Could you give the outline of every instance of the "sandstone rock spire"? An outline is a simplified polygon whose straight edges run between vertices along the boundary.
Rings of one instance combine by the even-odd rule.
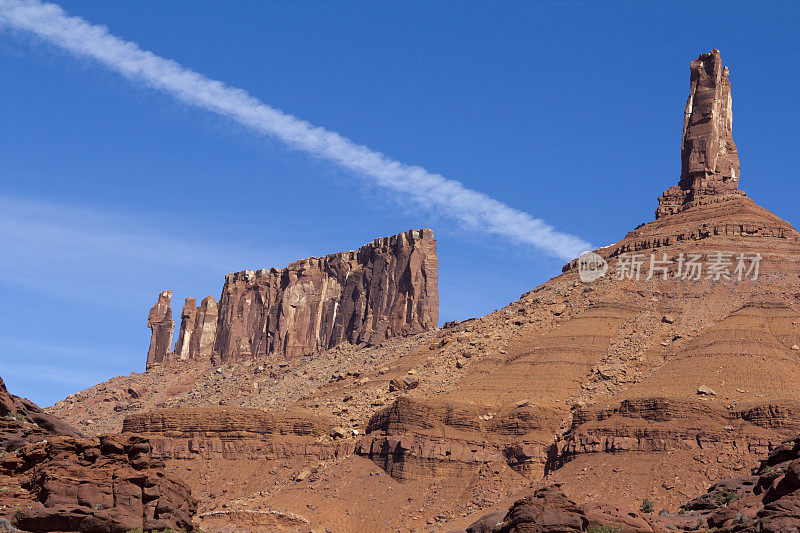
[[[201,306],[197,307],[195,298],[186,298],[181,315],[181,321],[178,338],[174,351],[176,359],[182,361],[199,359],[210,360],[216,336],[218,313],[216,300],[209,295],[202,301]]]
[[[147,360],[147,367],[164,362],[172,346],[174,324],[171,306],[172,290],[167,290],[160,293],[157,302],[151,309],[148,318],[147,325],[151,330],[151,340]]]
[[[719,51],[715,49],[702,55],[690,63],[690,91],[685,110],[681,150],[682,158],[681,174],[679,184],[668,189],[659,199],[659,206],[656,212],[656,218],[677,213],[696,202],[707,198],[728,195],[744,194],[738,187],[740,168],[737,149],[732,136],[732,101],[728,67],[723,67]]]
[[[178,360],[185,360],[189,359],[190,353],[190,347],[194,332],[196,321],[197,310],[195,298],[186,298],[184,304],[181,314],[181,321],[178,338],[175,345],[174,352]]]
[[[196,319],[195,326],[190,348],[190,359],[195,359],[210,360],[215,343],[218,323],[218,310],[216,298],[209,296],[202,300],[201,304],[196,311]]]

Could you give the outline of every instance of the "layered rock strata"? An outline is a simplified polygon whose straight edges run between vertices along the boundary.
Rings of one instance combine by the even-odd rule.
[[[105,436],[98,442],[73,437],[57,436],[22,448],[14,456],[4,459],[0,473],[20,482],[26,501],[16,501],[17,508],[13,515],[13,524],[26,531],[99,531],[118,533],[129,531],[193,530],[192,519],[197,505],[185,485],[165,476],[163,463],[152,458],[150,445],[147,440],[134,436]]]
[[[777,448],[789,434],[800,431],[800,403],[789,401],[778,403],[752,404],[730,409],[700,401],[693,401],[656,397],[624,400],[617,408],[580,409],[574,410],[572,427],[565,437],[554,444],[548,469],[556,469],[577,455],[597,453],[664,452],[679,450],[714,450],[720,463],[747,464]]]
[[[270,412],[249,408],[218,407],[163,409],[126,416],[123,426],[123,434],[145,434],[153,445],[153,455],[165,460],[219,459],[259,461],[300,457],[315,460],[327,460],[351,454],[353,446],[334,441],[329,437],[335,428],[331,420],[306,411]]]
[[[622,241],[595,251],[604,258],[609,259],[625,254],[647,251],[674,246],[690,246],[695,242],[713,238],[730,241],[730,248],[748,248],[755,252],[760,249],[791,246],[800,240],[800,235],[793,226],[757,204],[739,190],[740,168],[738,152],[732,136],[732,99],[728,68],[722,66],[719,50],[713,50],[700,56],[690,64],[690,92],[685,109],[681,150],[681,176],[678,184],[669,188],[659,198],[654,221],[641,225],[628,233]],[[578,258],[563,267],[564,272],[574,269],[578,264]]]
[[[14,527],[27,531],[89,531],[119,533],[136,530],[145,531],[169,529],[191,531],[196,504],[187,487],[165,475],[164,464],[152,457],[150,442],[139,437],[106,435],[97,440],[82,439],[76,430],[64,422],[45,413],[32,402],[9,394],[0,378],[0,501],[0,531],[17,531]]]
[[[548,443],[555,432],[553,410],[524,404],[497,410],[490,408],[456,402],[429,401],[425,402],[404,396],[371,417],[366,429],[367,435],[356,444],[355,453],[368,457],[396,479],[403,481],[454,474],[459,471],[473,470],[482,464],[505,463],[521,473],[534,477],[542,475],[547,458]],[[519,457],[525,457],[527,461],[520,461]]]
[[[505,514],[496,512],[486,515],[466,529],[467,533],[488,532],[496,533],[527,532],[553,532],[618,531],[644,533],[658,533],[670,531],[707,531],[784,533],[800,531],[800,438],[795,438],[776,448],[752,473],[721,480],[709,487],[706,493],[683,504],[678,515],[662,511],[657,515],[651,513],[656,509],[643,507],[641,512],[591,500],[577,505],[555,486],[543,487],[532,495],[516,501]]]

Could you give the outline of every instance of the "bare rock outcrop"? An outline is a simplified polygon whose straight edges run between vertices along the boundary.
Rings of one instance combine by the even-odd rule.
[[[679,450],[714,450],[718,455],[718,461],[745,464],[775,449],[787,436],[800,429],[800,404],[786,400],[779,404],[756,404],[728,409],[701,401],[691,401],[660,397],[629,399],[622,401],[618,407],[605,409],[576,409],[573,414],[572,427],[563,440],[556,442],[551,451],[551,463],[548,468],[557,468],[578,455],[600,453],[665,452]]]
[[[10,394],[0,378],[0,517],[0,521],[25,531],[85,531],[114,533],[135,530],[145,531],[170,529],[191,531],[196,504],[187,487],[165,476],[164,465],[152,456],[150,442],[137,436],[104,436],[97,440],[86,440],[68,424],[44,412],[33,403]]]
[[[15,526],[26,531],[100,531],[112,533],[131,531],[179,530],[193,531],[192,518],[197,505],[186,485],[165,476],[163,463],[152,458],[148,440],[135,436],[105,436],[99,442],[72,437],[58,436],[22,448],[14,456],[4,459],[0,468],[0,475],[19,482],[25,501],[15,501],[16,508],[12,520]]]
[[[785,442],[770,453],[750,475],[741,475],[716,482],[703,494],[683,504],[678,514],[660,513],[656,515],[637,512],[610,504],[590,501],[577,505],[566,497],[557,487],[551,486],[536,491],[533,495],[517,501],[500,521],[498,514],[488,515],[472,525],[468,531],[514,532],[580,531],[612,530],[628,532],[705,531],[784,533],[800,530],[800,437]]]
[[[80,436],[78,430],[65,422],[46,413],[35,404],[24,398],[12,395],[7,390],[2,378],[0,378],[0,454],[18,449],[30,443],[46,439],[51,436],[58,435]]]
[[[501,533],[577,533],[586,531],[589,523],[581,507],[568,499],[564,493],[554,487],[545,487],[535,492],[533,496],[518,500],[509,510],[503,521],[496,525],[491,531]]]
[[[623,240],[594,252],[607,259],[627,254],[674,246],[691,245],[698,241],[715,240],[726,245],[732,251],[772,251],[776,246],[785,249],[795,246],[800,238],[798,231],[790,224],[757,204],[739,189],[740,167],[738,152],[732,136],[732,99],[728,68],[722,66],[720,54],[716,49],[699,56],[690,63],[690,92],[685,110],[681,151],[682,168],[679,183],[666,190],[659,198],[654,221],[641,225],[629,232]],[[579,262],[575,259],[563,267],[564,272],[574,269]]]
[[[204,298],[200,306],[196,306],[196,298],[186,298],[181,314],[181,321],[178,340],[175,345],[174,355],[176,360],[184,361],[189,360],[199,360],[210,361],[216,337],[218,316],[217,302],[212,296]]]
[[[333,427],[333,422],[308,412],[277,412],[273,413],[251,408],[221,407],[209,406],[209,407],[164,409],[130,415],[125,418],[123,425],[123,433],[154,434],[177,438],[185,438],[214,436],[229,440],[244,438],[262,437],[268,435],[287,435],[316,436],[327,435]]]
[[[165,290],[160,293],[157,302],[151,309],[148,318],[147,325],[151,330],[151,340],[147,360],[147,367],[165,362],[171,352],[173,336],[174,324],[171,305],[172,290]]]
[[[438,326],[438,264],[435,241],[431,230],[423,228],[376,240],[356,251],[332,254],[321,258],[306,259],[292,263],[284,269],[246,271],[227,275],[220,302],[220,317],[215,351],[223,362],[275,355],[279,358],[299,356],[332,347],[341,342],[375,342],[395,336],[420,332]]]
[[[482,464],[506,464],[521,473],[534,477],[542,474],[547,460],[547,444],[553,434],[552,410],[529,405],[509,406],[497,409],[450,401],[423,401],[403,395],[390,406],[376,413],[368,423],[365,436],[359,440],[355,450],[357,454],[371,459],[393,477],[401,481],[450,475],[459,471],[470,470]]]
[[[209,296],[196,308],[194,298],[188,298],[183,307],[180,330],[173,357],[168,352],[172,337],[171,291],[164,291],[150,313],[148,325],[153,331],[147,366],[188,360],[208,363],[291,358],[334,347],[340,343],[376,343],[389,338],[422,332],[438,327],[438,263],[435,238],[431,229],[421,229],[377,239],[357,250],[297,261],[282,269],[248,270],[227,274],[219,303]]]
[[[659,200],[659,207],[656,212],[656,218],[680,212],[687,203],[709,196],[745,194],[737,189],[740,174],[738,152],[732,136],[732,101],[728,67],[723,67],[719,51],[715,49],[700,56],[690,64],[690,92],[685,110],[681,151],[682,155],[682,169],[679,184],[668,189]]]

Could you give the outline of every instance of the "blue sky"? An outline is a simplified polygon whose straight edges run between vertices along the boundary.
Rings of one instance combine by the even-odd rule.
[[[599,247],[619,239],[639,223],[651,220],[659,192],[677,182],[683,106],[688,92],[688,62],[702,52],[718,47],[732,72],[735,136],[742,163],[742,187],[758,202],[795,224],[797,219],[798,118],[798,3],[452,3],[60,2],[64,10],[160,56],[247,92],[265,103],[400,161],[448,177]],[[294,259],[354,248],[377,237],[419,227],[435,228],[440,258],[441,321],[480,316],[502,306],[559,272],[564,261],[535,247],[461,224],[445,214],[282,143],[121,76],[89,59],[79,59],[26,33],[0,29],[0,250],[0,289],[6,298],[0,314],[0,373],[12,391],[44,405],[116,375],[143,370],[149,334],[144,322],[159,290],[174,288],[176,315],[185,297],[219,296],[225,272],[282,265]]]

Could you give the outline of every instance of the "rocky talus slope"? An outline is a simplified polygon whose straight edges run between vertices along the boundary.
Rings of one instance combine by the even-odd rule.
[[[685,115],[681,178],[660,200],[656,219],[629,232],[621,241],[595,251],[590,269],[585,257],[565,265],[562,273],[499,310],[479,318],[398,337],[379,335],[360,345],[345,342],[307,356],[273,357],[265,352],[200,364],[155,365],[144,373],[118,377],[61,401],[48,411],[91,435],[132,430],[152,441],[169,474],[186,480],[198,501],[203,531],[241,530],[434,531],[465,528],[491,510],[503,519],[514,502],[528,496],[516,509],[509,531],[583,531],[599,523],[598,515],[629,519],[625,531],[660,531],[660,527],[715,527],[704,514],[662,523],[653,514],[628,512],[650,499],[655,509],[676,514],[681,504],[703,495],[718,479],[750,474],[763,458],[800,433],[800,234],[787,222],[758,205],[740,190],[739,158],[732,140],[729,75],[715,50],[690,64],[690,104]],[[183,310],[188,322],[197,324],[198,309],[193,302]],[[548,512],[563,505],[570,530]],[[307,433],[296,432],[295,418],[306,418]],[[267,411],[253,420],[238,409]],[[229,428],[222,423],[226,416],[238,422]]]

